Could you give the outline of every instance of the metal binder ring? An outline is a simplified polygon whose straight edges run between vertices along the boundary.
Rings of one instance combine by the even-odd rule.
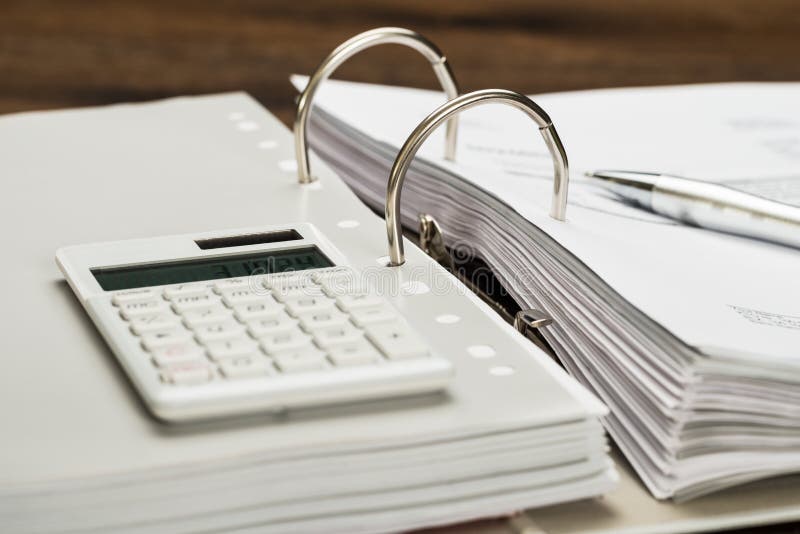
[[[512,106],[523,111],[536,122],[543,137],[553,160],[555,174],[550,216],[558,220],[565,221],[569,176],[567,155],[559,137],[547,113],[528,97],[516,92],[499,89],[487,89],[466,94],[451,100],[442,105],[425,118],[410,135],[400,150],[391,170],[387,188],[385,215],[389,245],[390,266],[398,266],[405,263],[400,218],[401,192],[406,173],[413,159],[421,145],[441,123],[464,110],[489,102],[498,102]]]
[[[370,30],[355,36],[340,45],[318,66],[298,100],[294,125],[295,149],[298,166],[298,179],[300,183],[310,183],[315,180],[310,173],[307,140],[307,126],[314,96],[322,82],[328,78],[339,66],[352,56],[365,49],[380,44],[401,44],[413,48],[426,57],[433,67],[434,72],[449,100],[458,96],[459,90],[452,71],[447,60],[433,43],[418,33],[402,28],[385,27]],[[457,118],[453,118],[447,125],[446,135],[445,158],[451,160],[455,158],[457,127]]]

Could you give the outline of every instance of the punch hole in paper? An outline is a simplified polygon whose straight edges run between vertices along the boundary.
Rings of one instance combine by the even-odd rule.
[[[285,159],[287,160],[282,160],[278,162],[278,166],[280,170],[287,172],[297,172],[297,164],[296,160],[292,159]]]
[[[423,282],[419,281],[408,281],[401,284],[400,288],[402,294],[407,295],[414,295],[425,294],[429,292],[430,290],[429,286]]]
[[[257,144],[258,148],[264,150],[268,150],[276,148],[278,145],[277,141],[272,140],[264,140],[260,142]]]
[[[515,372],[515,368],[508,366],[494,366],[489,369],[489,372],[491,375],[500,377],[513,375]]]
[[[237,123],[237,128],[242,131],[252,131],[257,130],[261,127],[256,122],[250,121],[242,121]]]
[[[466,348],[468,353],[468,354],[474,358],[479,359],[484,359],[491,358],[496,356],[496,352],[491,346],[487,345],[473,345]]]

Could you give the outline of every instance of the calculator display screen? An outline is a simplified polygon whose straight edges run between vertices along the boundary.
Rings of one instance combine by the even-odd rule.
[[[121,267],[97,268],[90,270],[104,291],[109,291],[238,277],[254,275],[279,273],[329,267],[334,265],[316,246],[302,248],[208,258]]]

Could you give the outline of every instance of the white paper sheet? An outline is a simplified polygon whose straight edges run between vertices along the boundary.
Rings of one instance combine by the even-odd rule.
[[[688,498],[755,479],[800,470],[798,413],[795,400],[800,393],[800,285],[795,282],[800,250],[690,227],[622,204],[582,176],[584,171],[600,168],[656,171],[718,181],[790,202],[800,182],[800,162],[794,149],[800,139],[800,111],[787,111],[800,96],[800,84],[726,84],[702,86],[592,91],[539,96],[534,99],[550,113],[572,160],[572,182],[566,223],[547,216],[552,188],[552,162],[534,124],[520,111],[496,103],[462,113],[456,164],[442,159],[443,130],[434,133],[411,166],[403,195],[403,224],[414,226],[418,212],[432,213],[443,225],[447,243],[455,252],[476,250],[520,304],[546,310],[556,321],[543,332],[566,367],[612,409],[605,424],[655,497]],[[312,146],[374,210],[382,210],[389,169],[401,144],[420,120],[444,100],[437,92],[329,81],[318,94],[316,119],[312,118]]]
[[[591,91],[538,96],[535,100],[549,113],[566,146],[572,167],[567,223],[561,223],[547,217],[552,185],[552,163],[534,124],[519,111],[496,103],[462,113],[456,165],[442,159],[443,130],[435,133],[422,148],[419,155],[451,169],[502,200],[552,236],[631,303],[689,345],[721,357],[763,360],[769,358],[800,367],[800,284],[795,279],[800,265],[800,252],[790,248],[694,228],[621,204],[583,178],[583,172],[600,168],[655,171],[724,182],[753,191],[790,191],[788,199],[796,199],[800,170],[800,84],[725,84],[709,86]],[[435,92],[332,81],[321,88],[316,101],[328,112],[377,139],[398,147],[421,119],[444,99]],[[692,121],[698,113],[703,121]]]

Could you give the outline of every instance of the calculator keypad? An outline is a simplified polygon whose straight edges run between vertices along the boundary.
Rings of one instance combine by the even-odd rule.
[[[299,276],[295,274],[221,280],[211,283],[196,283],[118,292],[112,296],[112,303],[159,371],[164,383],[179,385],[203,384],[215,380],[254,378],[273,378],[285,374],[326,371],[359,366],[381,365],[391,361],[430,357],[430,350],[387,301],[356,282],[353,272],[338,269]]]

